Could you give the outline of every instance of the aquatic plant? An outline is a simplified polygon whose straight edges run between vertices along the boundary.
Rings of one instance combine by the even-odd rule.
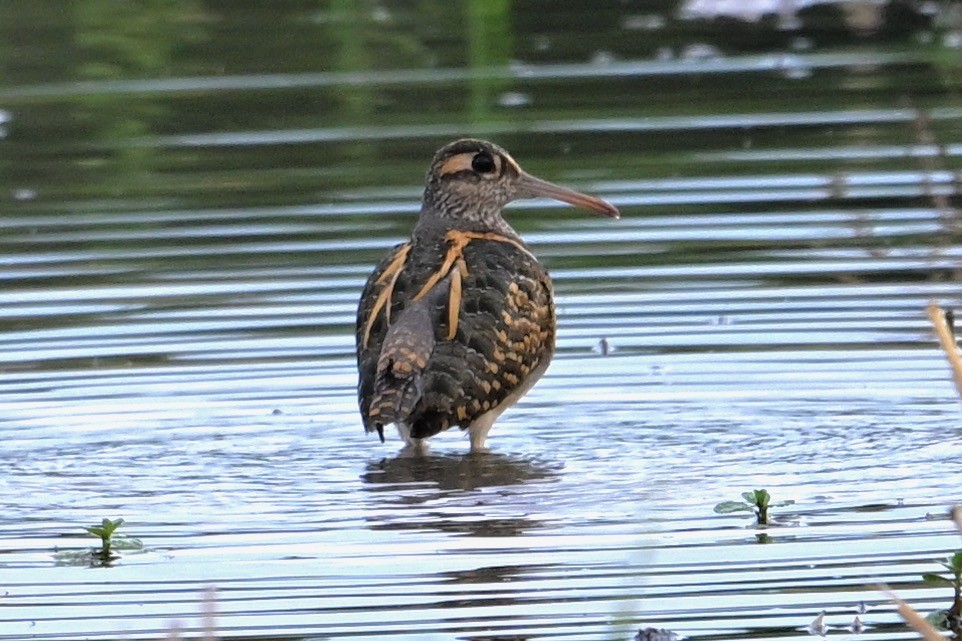
[[[55,556],[58,564],[67,565],[99,567],[108,567],[116,560],[120,558],[114,550],[143,550],[143,543],[138,539],[115,533],[125,522],[123,518],[113,519],[103,518],[99,525],[85,526],[84,528],[88,534],[101,540],[100,548],[91,548],[79,550],[66,550],[57,552]]]
[[[755,513],[759,525],[767,525],[769,521],[768,512],[769,508],[782,507],[793,504],[795,500],[785,500],[773,503],[771,501],[771,497],[768,491],[763,488],[742,493],[743,501],[725,501],[717,504],[714,508],[714,512],[718,514],[727,514],[742,511],[751,511]]]
[[[103,559],[109,559],[111,555],[112,538],[116,530],[125,522],[123,518],[112,520],[104,518],[99,526],[88,526],[84,528],[90,535],[101,538],[101,548],[99,553]]]
[[[941,587],[952,587],[954,592],[953,603],[949,609],[937,611],[928,617],[929,621],[943,629],[955,629],[962,625],[962,551],[958,551],[941,564],[951,574],[951,578],[935,573],[926,573],[922,575],[923,581],[929,585]]]

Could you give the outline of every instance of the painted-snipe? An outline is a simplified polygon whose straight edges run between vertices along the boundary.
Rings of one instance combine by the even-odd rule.
[[[383,427],[394,423],[410,450],[424,451],[424,440],[455,425],[470,432],[471,451],[482,450],[492,423],[544,375],[554,351],[556,321],[552,286],[548,273],[502,216],[503,206],[518,198],[549,197],[617,219],[619,210],[605,201],[543,181],[524,172],[504,149],[483,140],[461,139],[438,150],[428,171],[419,219],[409,240],[393,248],[369,278],[360,299],[356,328],[359,405],[365,429],[384,438]]]

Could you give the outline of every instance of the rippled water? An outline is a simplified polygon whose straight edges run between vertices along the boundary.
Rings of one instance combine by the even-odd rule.
[[[856,614],[872,639],[912,638],[876,584],[886,582],[923,613],[949,606],[950,590],[926,587],[920,577],[961,544],[945,509],[962,498],[960,407],[923,310],[931,298],[953,307],[962,301],[957,185],[960,150],[959,56],[949,16],[858,31],[850,14],[804,14],[800,27],[679,20],[680,6],[638,11],[622,3],[547,13],[527,4],[485,16],[417,5],[388,9],[352,3],[236,11],[212,2],[150,3],[141,23],[121,8],[83,0],[69,13],[41,22],[26,5],[0,8],[5,28],[23,36],[0,45],[10,74],[0,87],[0,193],[0,506],[0,639],[158,639],[175,626],[200,634],[205,589],[215,588],[216,630],[224,639],[628,639],[648,625],[703,639],[805,638],[809,623],[824,610],[829,637],[849,636]],[[559,310],[559,352],[546,377],[491,431],[491,455],[470,457],[462,434],[440,435],[428,459],[399,458],[396,434],[383,445],[363,432],[356,412],[352,333],[357,296],[374,263],[413,226],[424,168],[437,146],[463,133],[493,137],[535,174],[611,199],[625,215],[611,222],[540,200],[513,205],[508,217],[554,274]],[[69,555],[94,545],[82,530],[106,517],[127,519],[122,529],[145,544],[103,568]],[[747,514],[715,515],[713,505],[761,487],[795,504],[775,510],[776,524],[759,528]]]

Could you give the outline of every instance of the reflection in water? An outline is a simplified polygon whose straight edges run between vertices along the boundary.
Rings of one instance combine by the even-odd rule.
[[[371,529],[423,529],[475,536],[494,537],[518,536],[540,526],[540,522],[519,509],[510,492],[484,491],[496,488],[516,488],[519,493],[533,492],[536,484],[558,480],[564,464],[487,452],[463,455],[388,458],[369,464],[361,477],[367,490],[377,493],[380,503],[376,514],[369,517]]]

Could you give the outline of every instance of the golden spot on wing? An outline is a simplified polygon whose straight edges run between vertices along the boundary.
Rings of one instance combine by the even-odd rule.
[[[451,280],[448,304],[448,329],[445,340],[453,340],[457,333],[462,297],[462,279],[470,273],[463,257],[464,248],[473,240],[487,240],[511,244],[534,260],[536,260],[527,248],[518,240],[493,232],[476,232],[452,230],[446,233],[445,238],[449,245],[440,268],[431,275],[413,298],[413,302],[422,299],[429,291],[450,274]],[[396,282],[411,246],[405,245],[379,278],[376,284],[383,285],[389,277],[391,282],[379,293],[365,327],[363,346],[367,346],[373,324],[382,307],[390,300]],[[516,283],[511,283],[508,290],[515,292],[518,296],[509,297],[509,305],[518,310],[517,297],[523,295],[523,300],[527,301],[527,295],[520,291]],[[473,154],[461,154],[448,160],[441,168],[442,174],[446,173],[445,166],[456,166],[462,156],[467,156],[468,167]],[[517,324],[515,320],[508,312],[503,310],[501,315],[507,325]],[[388,305],[387,319],[389,323],[390,304]],[[504,342],[508,341],[505,333]]]
[[[362,347],[367,348],[373,325],[382,308],[387,307],[385,314],[386,323],[390,323],[390,302],[396,282],[405,264],[411,245],[407,244],[400,249],[395,257],[377,280],[375,284],[381,287],[366,323],[362,341]]]
[[[512,385],[517,385],[520,381],[519,377],[511,372],[506,372],[502,375],[505,381]]]
[[[451,278],[448,307],[448,332],[446,336],[446,340],[453,340],[457,332],[460,311],[462,299],[462,276],[467,274],[467,267],[462,257],[458,257],[456,264],[457,268],[451,271]]]
[[[499,371],[499,367],[496,363],[488,362],[486,366],[486,368],[491,374],[495,374]]]
[[[497,233],[491,232],[476,232],[452,230],[446,233],[446,239],[459,245],[462,250],[472,239],[485,240],[489,240],[499,242],[508,243],[514,246],[524,253],[537,263],[537,258],[519,241]]]
[[[519,241],[500,234],[489,232],[468,232],[456,230],[452,230],[446,233],[445,238],[450,244],[440,269],[432,275],[414,298],[414,300],[419,300],[442,279],[446,277],[457,260],[463,258],[463,249],[474,239],[489,240],[511,244],[533,258],[532,254]],[[463,268],[459,266],[462,275],[466,275],[467,269],[466,264]]]
[[[456,413],[458,420],[466,420],[468,416],[467,408],[463,405],[459,405],[456,409]]]

